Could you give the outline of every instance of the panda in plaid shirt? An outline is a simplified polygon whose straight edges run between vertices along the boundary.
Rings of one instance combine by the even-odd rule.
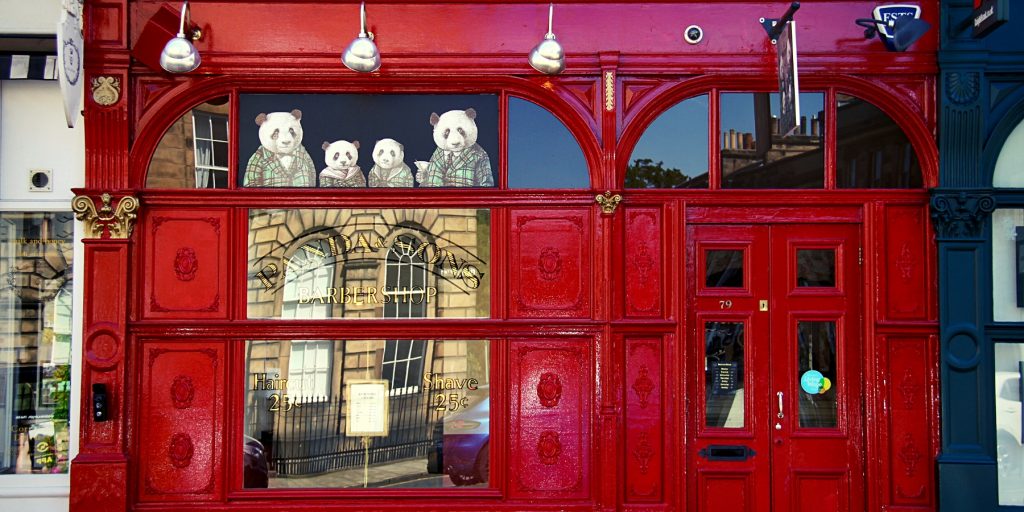
[[[433,137],[437,147],[429,162],[419,161],[415,162],[417,167],[416,180],[423,187],[494,187],[494,182],[489,157],[485,150],[477,144],[478,130],[475,120],[477,114],[474,108],[463,110],[452,110],[440,115],[432,113],[429,121],[433,127]]]

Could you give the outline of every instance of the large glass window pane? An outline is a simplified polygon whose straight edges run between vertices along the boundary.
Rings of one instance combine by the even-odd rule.
[[[920,166],[912,145],[906,135],[890,117],[870,103],[848,95],[837,94],[837,188],[919,188],[923,186]]]
[[[385,187],[494,187],[497,183],[498,130],[499,112],[497,95],[367,94],[242,94],[239,98],[238,160],[239,164],[238,183],[244,187],[335,187],[352,188]]]
[[[72,272],[74,219],[72,213],[0,213],[0,275],[3,279],[0,289],[0,405],[0,474],[17,473],[66,473],[68,469],[72,320]]]
[[[824,93],[800,93],[801,118],[795,132],[788,135],[779,133],[779,93],[722,93],[721,98],[721,148],[722,188],[824,188]]]
[[[147,176],[146,186],[153,188],[226,188],[228,171],[227,151],[230,106],[226,96],[199,105],[181,117],[167,129],[151,159]]]
[[[992,214],[992,285],[993,295],[992,299],[994,320],[1000,322],[1024,322],[1024,301],[1019,301],[1018,297],[1024,298],[1024,262],[1017,259],[1024,257],[1024,242],[1018,235],[1018,229],[1024,228],[1024,209],[1016,209],[998,208]]]
[[[435,488],[461,486],[486,487],[489,483],[489,378],[490,343],[485,340],[376,340],[247,341],[246,348],[244,476],[245,488]]]
[[[799,390],[799,426],[805,428],[836,428],[837,415],[836,324],[832,321],[799,321],[797,330],[798,338],[797,358]]]
[[[264,210],[250,209],[248,269],[248,316],[255,319],[404,318],[486,318],[490,316],[490,211],[473,209],[320,209]]]
[[[705,322],[705,398],[706,404],[705,425],[711,427],[740,428],[744,426],[744,324],[740,322]]]
[[[508,107],[508,183],[510,188],[589,188],[590,180],[587,163],[579,144],[563,123],[547,110],[527,100],[510,96]]]
[[[663,113],[647,128],[630,156],[625,181],[626,188],[708,188],[708,136],[709,116],[708,95],[702,95],[684,100]]]
[[[995,391],[997,460],[999,501],[1000,505],[1024,505],[1024,446],[1022,410],[1022,396],[1024,396],[1024,344],[996,343],[995,348]]]

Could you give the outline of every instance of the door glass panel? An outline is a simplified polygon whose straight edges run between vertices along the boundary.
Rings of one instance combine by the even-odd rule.
[[[738,288],[743,286],[743,250],[706,250],[705,255],[705,269],[706,287],[734,287]]]
[[[706,322],[705,327],[705,374],[706,426],[711,427],[740,428],[744,426],[744,324],[740,322]]]
[[[726,93],[721,95],[721,158],[722,188],[824,188],[824,93],[800,93],[802,115],[794,132],[790,134],[779,133],[779,93]]]
[[[489,340],[369,340],[251,340],[246,342],[246,360],[243,462],[244,488],[420,488],[487,487],[489,483],[489,363]]]
[[[797,287],[835,287],[835,249],[799,249],[797,253]]]
[[[836,375],[836,323],[832,321],[800,321],[797,328],[798,340],[797,360],[799,389],[797,393],[799,400],[799,426],[806,428],[835,428],[837,419]]]

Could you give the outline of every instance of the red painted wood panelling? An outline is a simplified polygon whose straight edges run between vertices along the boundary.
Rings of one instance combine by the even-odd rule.
[[[80,456],[74,462],[74,468],[70,474],[72,491],[69,498],[69,509],[75,511],[90,511],[115,512],[127,510],[128,471],[126,462],[94,462],[86,460]]]
[[[662,342],[661,338],[626,338],[626,378],[625,383],[626,427],[626,476],[625,489],[627,502],[661,502],[663,492],[663,417]]]
[[[662,234],[661,210],[657,208],[627,208],[625,212],[625,257],[624,266],[626,316],[634,318],[657,318],[662,316],[663,279]]]
[[[511,342],[511,370],[510,433],[510,495],[514,498],[560,498],[583,499],[590,497],[591,479],[591,393],[592,385],[590,344],[585,340],[560,338],[556,341],[516,340]]]
[[[889,404],[889,419],[888,442],[884,450],[888,459],[887,470],[889,474],[890,503],[894,505],[910,505],[927,506],[932,504],[933,487],[934,447],[930,434],[930,414],[933,390],[930,377],[935,355],[930,348],[929,335],[886,337],[888,349],[887,373],[888,386],[886,398]]]
[[[90,43],[99,46],[113,48],[123,48],[127,44],[126,37],[126,21],[125,14],[127,10],[127,0],[108,2],[87,2],[88,6],[86,12],[89,21],[87,35]]]
[[[91,414],[83,414],[82,453],[104,453],[121,455],[123,430],[125,426],[124,409],[124,366],[128,267],[128,244],[126,240],[87,240],[85,251],[86,289],[94,290],[84,301],[85,312],[83,321],[84,347],[84,358],[87,365],[83,373],[82,411],[91,411],[91,392],[93,384],[102,384],[106,386],[108,395],[108,421],[94,423]]]
[[[929,286],[929,279],[933,278],[928,268],[926,232],[922,228],[926,223],[925,209],[919,206],[895,206],[886,208],[885,217],[885,251],[877,251],[878,263],[883,273],[880,279],[883,289],[879,299],[883,302],[879,309],[885,316],[884,320],[926,320],[928,316]]]
[[[224,346],[216,343],[181,343],[145,343],[139,362],[142,370],[139,416],[139,460],[138,487],[142,501],[218,499],[223,485],[222,436],[224,425],[225,375]]]
[[[222,210],[184,210],[154,208],[150,211],[142,228],[146,236],[145,254],[146,276],[144,282],[143,313],[146,318],[165,318],[178,317],[227,319],[228,259],[228,214]]]
[[[698,477],[697,490],[699,507],[699,511],[735,511],[756,510],[754,497],[756,493],[753,488],[753,476],[749,474],[744,475],[733,472],[719,472],[711,470],[700,470]]]
[[[511,226],[509,298],[510,316],[514,318],[588,318],[591,313],[592,250],[591,245],[591,209],[536,209],[512,211]]]

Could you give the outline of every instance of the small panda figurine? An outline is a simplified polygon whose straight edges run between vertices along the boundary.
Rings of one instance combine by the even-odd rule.
[[[261,146],[249,159],[243,179],[243,186],[254,187],[315,187],[316,169],[312,159],[302,144],[303,131],[300,123],[302,112],[297,109],[290,112],[273,112],[268,114],[260,113],[255,120],[259,128],[259,135]]]
[[[325,163],[327,167],[320,172],[320,187],[366,187],[366,179],[357,163],[360,144],[358,140],[350,142],[343,140],[339,140],[332,143],[325,141],[322,145],[325,155]]]
[[[404,163],[404,147],[394,139],[386,138],[380,140],[375,144],[372,155],[374,165],[369,174],[369,187],[410,187],[414,185],[413,177],[410,167]]]
[[[489,157],[485,150],[477,144],[478,130],[475,120],[477,114],[474,108],[463,110],[452,110],[440,115],[432,113],[429,120],[433,128],[433,137],[437,148],[428,162],[416,161],[417,171],[416,179],[423,187],[452,187],[461,186],[490,187],[494,186]]]

